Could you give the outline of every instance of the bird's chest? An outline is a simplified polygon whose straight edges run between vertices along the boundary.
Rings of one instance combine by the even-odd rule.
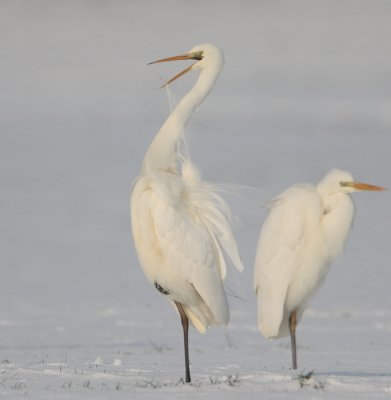
[[[135,186],[132,193],[131,204],[131,220],[132,230],[136,251],[141,265],[148,279],[153,283],[156,279],[159,267],[163,264],[164,258],[160,248],[158,239],[156,235],[156,231],[153,216],[151,211],[154,205],[157,201],[151,186],[146,180],[140,180]]]

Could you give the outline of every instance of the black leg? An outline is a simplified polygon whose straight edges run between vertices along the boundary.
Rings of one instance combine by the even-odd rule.
[[[184,342],[185,362],[185,373],[186,371],[185,379],[186,383],[191,382],[190,372],[189,361],[188,338],[189,322],[181,304],[177,302],[175,302],[179,312],[183,329]]]
[[[293,369],[297,369],[297,365],[296,344],[296,328],[297,322],[296,315],[296,311],[294,311],[290,314],[289,321],[289,325],[291,340],[292,360],[292,367]]]

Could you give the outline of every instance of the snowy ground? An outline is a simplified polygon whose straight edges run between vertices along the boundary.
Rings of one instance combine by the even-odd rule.
[[[345,253],[334,263],[324,287],[311,304],[298,329],[299,373],[291,372],[289,340],[268,342],[257,332],[255,299],[252,293],[252,264],[259,230],[264,214],[262,203],[296,181],[316,182],[332,167],[348,168],[358,180],[391,188],[391,55],[389,51],[391,7],[390,1],[217,1],[213,2],[39,1],[0,1],[0,166],[0,256],[2,277],[0,284],[0,397],[36,399],[183,398],[346,399],[391,398],[391,355],[390,234],[390,193],[356,193],[357,218]],[[130,235],[128,205],[131,182],[138,174],[144,151],[168,112],[167,95],[158,89],[161,77],[167,78],[179,71],[182,65],[146,66],[148,61],[180,53],[203,41],[218,44],[226,54],[226,67],[218,84],[189,127],[189,145],[192,157],[208,181],[246,185],[228,199],[241,222],[235,228],[246,270],[239,278],[243,299],[232,299],[232,315],[229,327],[212,329],[202,336],[192,329],[190,339],[192,385],[183,385],[183,359],[181,330],[177,315],[146,281],[138,265]],[[172,88],[178,98],[190,87],[196,76],[188,76]]]
[[[261,339],[254,325],[252,313],[234,310],[229,328],[210,331],[205,337],[192,332],[190,337],[193,382],[190,386],[183,383],[183,363],[182,346],[178,321],[171,316],[172,310],[148,307],[130,310],[106,309],[99,313],[87,310],[80,314],[40,317],[40,324],[31,319],[2,321],[2,330],[14,335],[15,344],[7,344],[1,348],[2,364],[0,371],[0,393],[4,396],[26,397],[30,399],[97,398],[130,398],[196,398],[211,394],[215,398],[253,398],[257,394],[265,398],[290,398],[294,393],[300,398],[361,399],[390,397],[391,393],[389,350],[391,327],[391,314],[387,311],[375,310],[361,311],[344,309],[340,311],[321,312],[310,308],[300,328],[299,362],[303,367],[295,374],[287,367],[291,361],[288,341],[268,343]],[[37,335],[40,325],[43,330]],[[37,333],[31,338],[30,332]]]

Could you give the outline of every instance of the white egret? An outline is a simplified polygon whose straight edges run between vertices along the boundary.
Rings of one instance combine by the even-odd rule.
[[[193,88],[184,96],[169,116],[150,145],[144,157],[141,173],[134,184],[131,196],[131,219],[133,238],[140,263],[147,278],[178,310],[182,322],[184,341],[186,382],[190,382],[188,343],[188,332],[189,320],[199,332],[204,333],[209,325],[227,324],[229,317],[229,310],[223,283],[226,273],[226,255],[239,271],[243,268],[235,240],[230,227],[230,215],[228,207],[224,201],[217,193],[215,187],[202,181],[198,172],[180,150],[186,124],[193,113],[206,97],[215,83],[224,65],[223,51],[211,44],[197,45],[186,54],[154,61],[153,63],[181,60],[197,60],[193,64],[169,80],[168,84],[188,72],[194,70],[200,70],[199,77]]]
[[[354,205],[350,193],[364,190],[379,191],[385,188],[367,184],[355,182],[349,172],[333,169],[315,186],[305,184],[291,186],[270,203],[269,215],[265,221],[261,231],[256,254],[254,274],[254,286],[258,300],[258,323],[261,333],[267,338],[278,338],[291,335],[292,362],[293,369],[297,369],[296,345],[296,326],[302,315],[306,304],[323,282],[328,271],[330,264],[342,250],[347,239],[354,215]]]

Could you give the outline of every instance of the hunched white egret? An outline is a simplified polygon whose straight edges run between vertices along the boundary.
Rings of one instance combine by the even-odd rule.
[[[223,283],[226,273],[226,260],[227,256],[239,271],[243,268],[236,243],[230,225],[230,214],[228,206],[216,191],[214,186],[202,181],[198,172],[180,150],[186,124],[193,113],[206,97],[215,83],[224,65],[223,51],[211,44],[197,45],[186,54],[158,60],[152,63],[182,60],[197,60],[193,64],[169,80],[168,84],[189,71],[198,70],[200,75],[194,86],[182,99],[168,117],[150,145],[144,157],[141,173],[134,184],[131,196],[131,222],[134,241],[138,257],[144,273],[151,284],[177,308],[180,316],[183,330],[185,359],[185,382],[191,382],[189,363],[188,338],[189,320],[199,332],[204,333],[209,325],[227,324],[229,317],[229,308]]]
[[[258,300],[258,323],[261,333],[267,338],[278,338],[291,335],[292,365],[293,369],[297,369],[296,343],[296,327],[309,300],[323,282],[328,271],[330,264],[342,250],[347,239],[354,215],[354,206],[350,193],[363,190],[376,191],[384,190],[384,188],[354,181],[350,172],[333,169],[316,186],[305,184],[292,186],[271,201],[268,215],[261,230],[256,255],[254,273],[254,286]]]

